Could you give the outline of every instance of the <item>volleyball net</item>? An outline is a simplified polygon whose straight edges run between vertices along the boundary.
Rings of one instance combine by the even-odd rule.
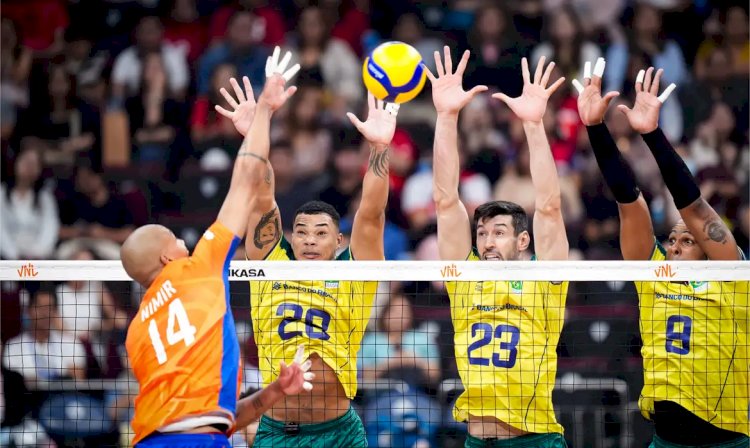
[[[642,416],[638,401],[644,386],[650,394],[665,380],[700,392],[683,396],[696,415],[709,415],[726,427],[748,423],[748,287],[750,262],[630,262],[618,261],[508,262],[261,262],[233,261],[230,266],[230,302],[243,359],[242,393],[261,389],[264,365],[278,366],[277,351],[263,345],[305,343],[310,349],[329,347],[327,363],[351,383],[341,385],[354,396],[352,406],[362,419],[370,447],[462,447],[468,431],[462,417],[473,412],[494,415],[515,429],[555,431],[559,423],[570,447],[647,447],[653,434],[652,424]],[[0,446],[130,446],[133,400],[139,388],[129,369],[124,343],[130,320],[137,316],[144,289],[130,281],[118,261],[1,261],[3,419]],[[252,446],[255,425],[232,435],[233,446]],[[262,295],[257,310],[251,310],[251,294]],[[644,378],[644,357],[651,371]]]

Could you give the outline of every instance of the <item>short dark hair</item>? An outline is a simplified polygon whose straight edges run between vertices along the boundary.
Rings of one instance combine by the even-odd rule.
[[[321,201],[314,200],[306,203],[299,207],[295,213],[294,218],[296,221],[296,217],[301,214],[313,215],[324,214],[329,215],[338,229],[340,221],[340,215],[332,205]]]
[[[30,290],[28,307],[33,307],[38,303],[39,296],[44,295],[48,295],[52,300],[52,306],[57,307],[58,303],[58,299],[55,285],[53,283],[43,282],[38,285],[37,287],[32,290]]]
[[[512,223],[515,237],[524,231],[528,231],[528,218],[524,209],[519,205],[515,203],[506,201],[491,201],[480,206],[475,210],[474,217],[474,228],[484,219],[490,219],[500,215],[508,215],[512,216]]]

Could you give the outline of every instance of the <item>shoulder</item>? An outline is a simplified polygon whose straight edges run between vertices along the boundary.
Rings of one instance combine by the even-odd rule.
[[[294,253],[290,244],[282,233],[281,237],[274,247],[272,248],[264,258],[264,260],[275,261],[280,261],[295,260]]]

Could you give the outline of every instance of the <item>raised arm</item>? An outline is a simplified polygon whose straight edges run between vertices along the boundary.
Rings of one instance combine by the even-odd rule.
[[[599,57],[594,68],[593,78],[591,74],[591,63],[587,62],[584,71],[584,85],[573,79],[573,84],[579,93],[578,102],[579,115],[587,130],[591,145],[598,165],[605,181],[612,192],[618,205],[620,220],[620,240],[622,256],[626,260],[649,260],[654,246],[654,233],[649,211],[646,203],[637,186],[634,173],[622,156],[615,142],[603,121],[605,115],[610,103],[620,93],[611,91],[602,98],[601,91],[605,60]]]
[[[367,120],[363,123],[352,113],[347,114],[350,120],[368,142],[370,146],[370,154],[368,168],[363,180],[362,199],[354,219],[350,246],[353,257],[359,260],[384,260],[384,242],[385,212],[389,191],[389,164],[390,150],[389,146],[395,132],[397,111],[399,106],[395,104],[384,105],[383,101],[375,99],[372,95],[368,93],[368,103],[369,107]]]
[[[244,235],[247,230],[246,249],[254,248],[247,256],[251,258],[262,258],[280,237],[280,224],[273,197],[273,174],[268,158],[270,146],[270,123],[272,115],[296,91],[296,87],[285,88],[286,82],[299,70],[297,65],[285,73],[283,72],[291,56],[288,52],[280,64],[278,61],[280,50],[277,46],[272,56],[268,58],[266,66],[267,82],[259,98],[258,105],[254,104],[252,88],[247,77],[243,78],[247,99],[235,79],[230,81],[240,102],[236,103],[232,97],[223,88],[221,92],[235,111],[229,112],[217,106],[216,111],[231,118],[240,132],[243,124],[248,130],[238,153],[228,195],[219,213],[219,220],[237,235]],[[264,219],[276,226],[263,226]]]
[[[697,183],[684,162],[658,127],[659,110],[675,87],[675,83],[668,86],[662,94],[658,96],[659,84],[663,72],[660,68],[652,78],[654,68],[650,67],[645,73],[641,69],[636,80],[635,89],[637,93],[635,103],[632,109],[622,105],[618,107],[627,117],[632,128],[640,133],[654,156],[665,183],[683,220],[701,248],[711,260],[737,260],[740,256],[734,237],[726,225],[716,212],[702,197]]]
[[[565,81],[562,77],[546,88],[555,65],[553,61],[544,69],[545,57],[541,57],[536,69],[533,82],[531,81],[527,58],[522,58],[522,73],[524,84],[522,95],[516,98],[511,98],[500,92],[492,97],[503,100],[522,121],[530,152],[530,170],[535,193],[535,211],[533,221],[535,252],[540,260],[568,260],[569,246],[561,210],[561,193],[555,164],[544,128],[543,119],[549,97]]]
[[[476,86],[467,92],[462,89],[462,77],[467,65],[470,52],[465,50],[454,74],[449,46],[444,46],[444,66],[438,51],[434,53],[436,63],[437,77],[424,67],[431,82],[433,100],[437,113],[433,154],[433,197],[437,213],[438,241],[440,258],[444,260],[465,260],[470,254],[472,242],[472,232],[470,219],[464,205],[459,199],[459,180],[460,168],[458,148],[458,117],[461,110],[478,93],[487,90],[487,86]]]

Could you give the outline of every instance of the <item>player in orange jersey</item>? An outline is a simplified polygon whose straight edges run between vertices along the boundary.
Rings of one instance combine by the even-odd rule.
[[[129,327],[126,346],[131,365],[141,388],[135,402],[135,414],[132,424],[135,434],[134,444],[138,447],[230,447],[227,437],[235,428],[246,426],[284,397],[312,389],[313,374],[308,371],[311,361],[303,362],[304,347],[300,346],[292,363],[288,366],[282,362],[278,379],[260,391],[238,402],[239,386],[241,377],[239,347],[229,301],[228,267],[235,250],[245,233],[257,185],[265,180],[258,174],[268,162],[256,154],[251,146],[265,132],[263,119],[253,123],[237,155],[228,193],[215,222],[203,235],[191,256],[182,241],[164,226],[148,225],[137,229],[126,241],[121,250],[122,263],[129,276],[148,289],[137,313]],[[296,70],[272,72],[253,112],[268,117],[286,102],[297,88],[284,86]],[[247,95],[252,96],[249,80],[244,78]],[[242,92],[235,80],[235,90]]]

